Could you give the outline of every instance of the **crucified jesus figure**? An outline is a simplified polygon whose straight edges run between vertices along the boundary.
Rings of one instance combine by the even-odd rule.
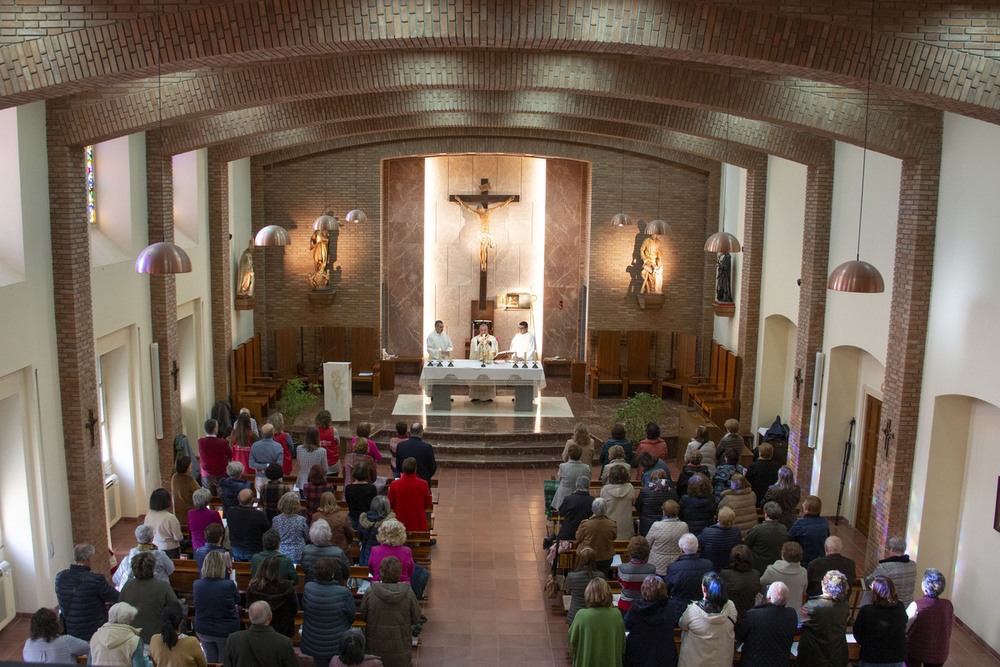
[[[487,203],[478,204],[476,209],[462,200],[459,196],[455,196],[454,200],[463,208],[474,214],[479,218],[480,226],[479,240],[480,242],[480,264],[482,273],[487,270],[487,264],[488,248],[495,247],[495,243],[490,233],[490,217],[493,212],[508,205],[515,200],[515,196],[511,196],[505,201],[496,205],[492,208],[489,208]]]

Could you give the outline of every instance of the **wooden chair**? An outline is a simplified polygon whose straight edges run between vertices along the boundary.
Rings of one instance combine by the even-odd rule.
[[[238,410],[243,407],[247,408],[259,423],[263,423],[268,409],[274,397],[274,393],[269,391],[257,391],[250,387],[245,386],[243,364],[240,360],[241,355],[245,360],[245,351],[238,348],[229,351],[229,368],[231,399],[234,410]]]
[[[697,335],[675,332],[673,335],[672,350],[673,368],[668,372],[668,376],[660,382],[661,394],[668,389],[682,391],[684,386],[691,383],[691,379],[695,374],[697,354]]]
[[[601,385],[611,385],[617,387],[623,386],[621,375],[621,336],[620,331],[604,330],[596,332],[597,342],[595,350],[594,364],[590,367],[591,389],[592,398],[598,398]]]
[[[353,327],[351,331],[350,353],[351,357],[352,384],[369,384],[373,396],[379,396],[381,385],[381,367],[379,351],[379,339],[377,329],[373,327]]]
[[[300,346],[298,340],[299,331],[297,327],[286,327],[274,330],[277,370],[278,376],[286,380],[299,377]]]
[[[628,396],[634,385],[649,387],[649,394],[660,395],[659,381],[655,372],[651,367],[651,354],[655,347],[655,340],[652,331],[630,330],[626,336],[626,367],[621,373],[623,384],[622,396]]]

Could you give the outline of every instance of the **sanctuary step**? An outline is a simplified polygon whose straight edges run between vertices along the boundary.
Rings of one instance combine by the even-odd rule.
[[[427,430],[422,438],[433,445],[437,464],[444,468],[556,468],[561,462],[561,455],[567,439],[572,437],[572,432],[530,433],[468,433]],[[374,434],[374,438],[384,456],[388,455],[388,438],[392,436],[384,430]]]

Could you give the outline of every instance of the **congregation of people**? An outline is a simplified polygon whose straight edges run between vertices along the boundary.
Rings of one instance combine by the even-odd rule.
[[[342,458],[340,440],[328,412],[323,410],[297,447],[285,430],[281,414],[272,415],[259,429],[247,411],[240,412],[228,437],[221,437],[217,419],[205,421],[206,435],[198,441],[198,472],[190,455],[178,456],[170,487],[153,490],[145,520],[135,530],[136,544],[113,571],[111,581],[91,569],[95,548],[85,542],[74,547],[74,562],[54,579],[59,613],[43,607],[34,614],[22,657],[29,662],[69,663],[88,653],[90,665],[184,667],[208,664],[298,666],[295,646],[318,667],[330,665],[409,666],[414,638],[426,620],[419,606],[430,572],[414,559],[407,535],[428,532],[428,514],[432,508],[431,480],[437,469],[432,445],[422,440],[422,424],[397,424],[388,476],[380,478],[378,466],[383,456],[371,438],[372,425],[361,423]],[[178,598],[170,578],[186,559],[198,565],[190,600]],[[250,582],[242,592],[237,586],[236,563],[249,564]],[[367,567],[367,578],[351,577],[352,565]],[[339,473],[344,472],[342,498],[336,493]]]
[[[614,426],[609,439],[598,447],[583,423],[567,443],[556,476],[558,484],[551,506],[560,523],[549,555],[555,573],[559,550],[575,552],[562,586],[568,595],[569,653],[575,667],[678,665],[683,667],[732,665],[738,654],[740,665],[790,666],[795,645],[800,667],[847,666],[851,659],[847,637],[853,633],[862,667],[941,665],[947,660],[953,617],[952,604],[941,596],[946,585],[944,574],[930,567],[918,583],[916,563],[908,556],[903,537],[889,537],[883,559],[862,579],[856,562],[842,554],[842,540],[831,533],[818,496],[803,496],[791,469],[774,460],[774,447],[766,441],[749,453],[736,420],[729,420],[718,445],[710,440],[708,428],[700,426],[684,453],[685,465],[672,480],[666,445],[656,424],[647,424],[644,440],[631,444],[622,425]],[[740,458],[752,454],[755,461],[744,469]],[[924,595],[914,599],[917,584]]]

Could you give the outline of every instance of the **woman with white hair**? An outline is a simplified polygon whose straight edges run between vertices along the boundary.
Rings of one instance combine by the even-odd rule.
[[[607,573],[615,554],[614,543],[617,533],[617,523],[607,516],[608,504],[604,498],[596,498],[592,503],[593,516],[580,524],[576,536],[578,550],[584,547],[589,547],[594,550],[597,561],[595,565],[598,570]]]
[[[90,642],[90,664],[112,667],[146,667],[146,662],[143,653],[143,643],[139,635],[139,629],[130,626],[139,611],[133,606],[123,601],[111,606],[108,613],[109,620],[95,632]]]
[[[242,490],[253,487],[253,484],[242,479],[244,468],[243,464],[237,461],[231,461],[226,468],[227,477],[221,478],[218,483],[218,491],[222,504],[223,515],[229,508],[239,506],[238,495]]]
[[[922,582],[923,597],[911,603],[907,609],[908,619],[906,636],[907,644],[906,664],[914,666],[944,664],[948,659],[954,614],[952,602],[940,597],[946,586],[946,579],[939,570],[931,568],[926,570]]]
[[[192,547],[195,551],[206,543],[204,532],[208,525],[214,523],[223,524],[218,511],[208,508],[212,496],[210,489],[200,488],[192,494],[193,509],[189,510],[187,516],[188,529],[192,542]]]
[[[129,554],[124,558],[113,575],[112,582],[120,592],[131,576],[131,561],[136,554],[145,552],[152,553],[156,559],[154,571],[154,577],[170,584],[169,575],[174,572],[175,567],[170,558],[153,544],[154,531],[152,526],[143,524],[136,527],[135,534],[138,545],[130,550]]]
[[[318,519],[309,527],[309,538],[310,544],[306,545],[303,552],[302,563],[305,583],[313,580],[313,568],[317,560],[324,557],[333,559],[337,565],[334,575],[335,579],[343,584],[350,575],[350,562],[347,556],[341,548],[332,544],[332,531],[326,520]]]

